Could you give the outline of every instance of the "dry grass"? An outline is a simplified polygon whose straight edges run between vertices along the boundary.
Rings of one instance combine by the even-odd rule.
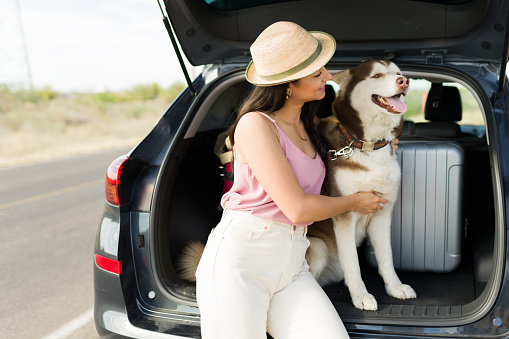
[[[163,91],[157,87],[155,93],[148,95],[133,95],[133,90],[124,93],[90,94],[55,94],[49,98],[40,93],[12,93],[5,89],[0,91],[0,167],[14,164],[58,157],[126,146],[134,146],[144,138],[155,125],[163,113],[183,87],[179,85],[171,90]]]

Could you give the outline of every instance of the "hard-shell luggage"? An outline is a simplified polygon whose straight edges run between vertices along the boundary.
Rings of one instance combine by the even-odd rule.
[[[462,198],[464,163],[464,151],[459,143],[444,141],[409,142],[401,141],[397,153],[397,158],[400,163],[402,172],[399,196],[394,206],[391,229],[392,247],[395,268],[406,271],[450,272],[459,266],[461,258],[461,244],[463,228],[462,205]],[[367,260],[373,267],[377,267],[374,251],[368,240],[367,251]]]

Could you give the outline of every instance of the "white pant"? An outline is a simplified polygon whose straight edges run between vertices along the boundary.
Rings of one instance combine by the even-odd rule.
[[[305,256],[310,241],[306,238],[307,228],[293,226],[256,217],[248,213],[230,210],[226,212],[221,221],[211,234],[197,270],[197,300],[201,315],[202,339],[255,339],[266,338],[266,331],[276,339],[287,339],[311,338],[332,339],[349,338],[343,324],[331,302],[309,271]]]

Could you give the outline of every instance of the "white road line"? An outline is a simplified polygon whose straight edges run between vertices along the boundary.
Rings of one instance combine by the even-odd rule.
[[[62,339],[66,338],[78,329],[82,327],[87,324],[93,320],[93,309],[90,309],[85,312],[64,325],[48,335],[41,339]]]

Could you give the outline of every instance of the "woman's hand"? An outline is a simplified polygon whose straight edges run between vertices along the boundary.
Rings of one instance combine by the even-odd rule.
[[[391,144],[395,151],[399,148],[398,147],[399,139],[395,138],[397,139],[393,139],[391,142]]]
[[[365,214],[373,213],[379,210],[383,210],[383,204],[387,203],[387,199],[383,198],[381,193],[374,191],[368,192],[358,192],[352,195],[356,198],[355,208],[353,210],[360,213]]]

